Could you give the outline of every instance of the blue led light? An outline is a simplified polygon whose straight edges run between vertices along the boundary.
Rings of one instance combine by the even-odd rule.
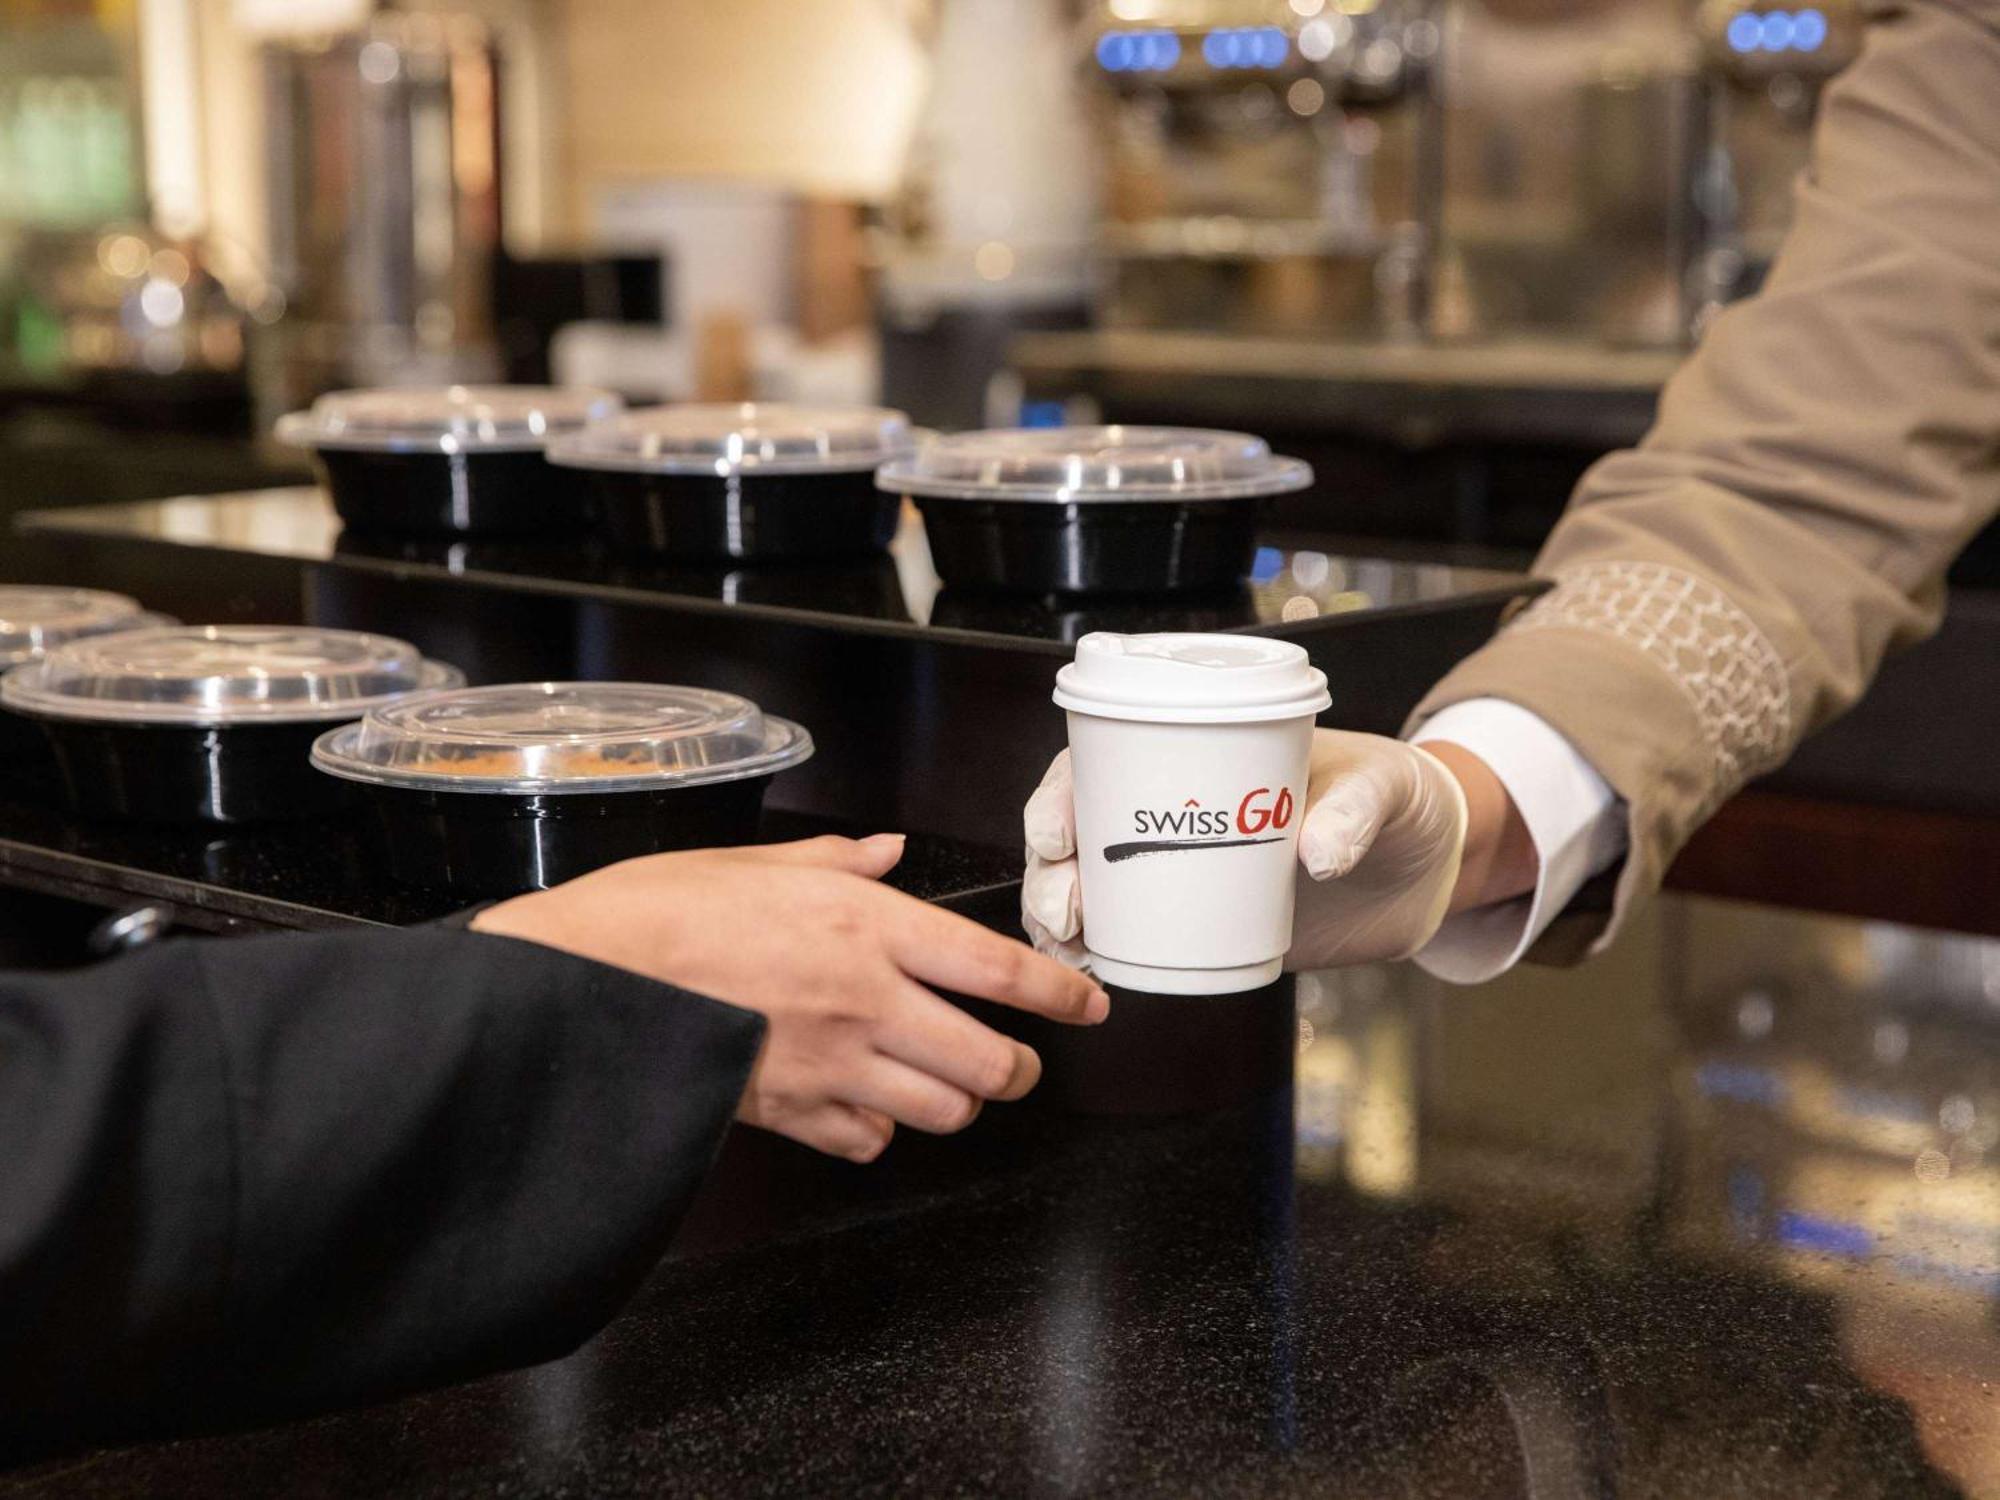
[[[1202,51],[1205,60],[1216,69],[1274,69],[1283,65],[1290,51],[1290,40],[1283,29],[1274,27],[1226,28],[1209,32],[1203,40]]]
[[[1757,53],[1811,52],[1817,50],[1827,41],[1829,26],[1823,11],[1808,7],[1795,13],[1787,10],[1773,10],[1761,13],[1750,11],[1740,12],[1731,19],[1725,31],[1725,40],[1731,49],[1740,54]]]
[[[1774,1235],[1781,1245],[1815,1253],[1845,1258],[1864,1259],[1874,1250],[1873,1236],[1866,1227],[1848,1222],[1795,1211],[1789,1211],[1778,1214]]]
[[[1150,72],[1170,70],[1180,60],[1181,48],[1179,40],[1172,32],[1160,31],[1126,32],[1107,32],[1099,38],[1095,48],[1095,56],[1100,66],[1108,72]]]
[[[1711,1061],[1697,1067],[1695,1078],[1696,1089],[1707,1097],[1728,1099],[1775,1109],[1783,1106],[1789,1096],[1783,1080],[1769,1069],[1753,1065]]]

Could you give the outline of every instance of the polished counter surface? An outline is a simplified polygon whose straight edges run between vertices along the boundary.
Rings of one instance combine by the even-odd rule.
[[[338,818],[242,826],[78,820],[46,804],[0,801],[0,886],[111,908],[162,902],[177,927],[222,933],[330,928],[360,923],[407,924],[446,918],[470,903],[446,891],[399,883],[382,875],[381,852],[356,820]],[[913,834],[889,883],[923,899],[952,905],[1019,881],[1020,857],[979,845]],[[859,837],[885,830],[767,808],[760,823],[759,842],[773,842],[833,833]]]
[[[847,562],[700,567],[653,565],[575,545],[369,538],[344,529],[329,500],[317,488],[301,487],[40,512],[20,518],[30,541],[145,545],[312,564],[334,564],[357,572],[452,580],[542,595],[579,596],[703,612],[724,611],[911,638],[985,640],[1058,655],[1085,630],[1251,630],[1298,639],[1353,617],[1420,613],[1510,599],[1533,588],[1518,572],[1421,562],[1339,557],[1275,534],[1258,550],[1252,576],[1240,589],[1223,593],[1130,599],[966,594],[943,585],[932,567],[921,521],[909,507],[889,556]],[[102,555],[91,553],[93,577],[102,566]]]
[[[1407,969],[1367,968],[1299,980],[1293,1082],[1179,1119],[1090,1118],[1087,1074],[947,1141],[900,1139],[876,1168],[838,1167],[748,1133],[734,1141],[672,1259],[602,1336],[559,1363],[386,1405],[268,1430],[113,1451],[0,1476],[0,1495],[881,1495],[1889,1497],[2000,1494],[2000,944],[1718,903],[1673,900],[1591,969],[1520,973],[1480,991],[1450,991]],[[1160,1014],[1129,1003],[1106,1035],[1136,1042]],[[1097,1052],[1098,1081],[1119,1068],[1118,1047]]]
[[[1336,687],[1328,724],[1393,733],[1424,691],[1489,634],[1508,606],[1547,587],[1519,573],[1347,555],[1274,532],[1256,554],[1252,576],[1224,597],[959,596],[938,584],[920,518],[908,507],[891,555],[844,565],[661,570],[579,544],[531,547],[355,542],[318,490],[288,489],[36,513],[0,555],[0,566],[45,581],[87,579],[193,623],[301,622],[397,635],[480,683],[581,679],[679,683],[733,691],[812,731],[816,754],[773,784],[772,805],[847,823],[934,833],[998,848],[1019,848],[1019,808],[1063,744],[1064,721],[1049,699],[1056,671],[1087,630],[1238,630],[1298,642]]]

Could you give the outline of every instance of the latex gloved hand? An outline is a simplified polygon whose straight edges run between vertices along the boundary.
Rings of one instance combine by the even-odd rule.
[[[1076,854],[1076,832],[1071,755],[1067,748],[1058,754],[1024,808],[1023,818],[1027,861],[1022,888],[1023,927],[1035,949],[1074,967],[1084,967],[1087,958],[1081,938],[1082,923],[1080,877]]]
[[[1428,751],[1387,737],[1321,729],[1314,732],[1308,790],[1299,839],[1300,872],[1288,969],[1304,970],[1411,956],[1429,942],[1449,910],[1465,846],[1468,819],[1465,796],[1454,773]],[[1024,927],[1037,949],[1077,966],[1085,962],[1069,753],[1059,754],[1023,812],[1028,855],[1022,895]]]
[[[1305,970],[1412,956],[1431,940],[1447,914],[1460,871],[1468,827],[1467,800],[1458,780],[1445,764],[1423,748],[1380,736],[1322,729],[1314,733],[1306,808],[1298,840],[1301,865],[1288,969]]]

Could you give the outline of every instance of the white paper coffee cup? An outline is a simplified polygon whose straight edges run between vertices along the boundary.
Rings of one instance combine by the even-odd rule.
[[[1277,979],[1291,937],[1297,838],[1303,811],[1314,717],[1331,703],[1325,679],[1298,645],[1255,636],[1184,634],[1124,635],[1093,633],[1080,638],[1075,660],[1060,671],[1054,701],[1067,711],[1074,780],[1085,944],[1095,973],[1107,983],[1163,994],[1222,994],[1254,988]]]

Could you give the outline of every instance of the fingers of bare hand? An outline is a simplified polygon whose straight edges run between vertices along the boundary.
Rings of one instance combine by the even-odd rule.
[[[930,1134],[952,1134],[965,1128],[977,1118],[982,1101],[953,1085],[891,1057],[877,1054],[840,1086],[844,1101],[866,1110],[878,1111],[893,1121]]]
[[[802,1143],[826,1154],[861,1163],[873,1161],[887,1146],[893,1134],[894,1123],[883,1113],[846,1103],[827,1103],[800,1118],[774,1127]]]
[[[874,1037],[877,1050],[981,1100],[1015,1100],[1029,1092],[1041,1076],[1040,1059],[1032,1049],[985,1026],[953,1004],[911,982],[890,1002],[885,1023]]]
[[[1047,860],[1062,860],[1075,852],[1075,822],[1073,802],[1073,781],[1070,752],[1064,749],[1052,762],[1041,783],[1025,805],[1023,816],[1024,834],[1028,848]]]
[[[905,845],[904,835],[894,833],[884,833],[857,840],[831,835],[784,843],[747,847],[729,852],[756,858],[761,861],[838,870],[877,879],[900,861]]]
[[[888,955],[908,976],[937,986],[1071,1023],[1096,1024],[1108,1015],[1109,997],[1086,976],[963,917],[885,890],[877,894],[890,899],[881,927]]]

